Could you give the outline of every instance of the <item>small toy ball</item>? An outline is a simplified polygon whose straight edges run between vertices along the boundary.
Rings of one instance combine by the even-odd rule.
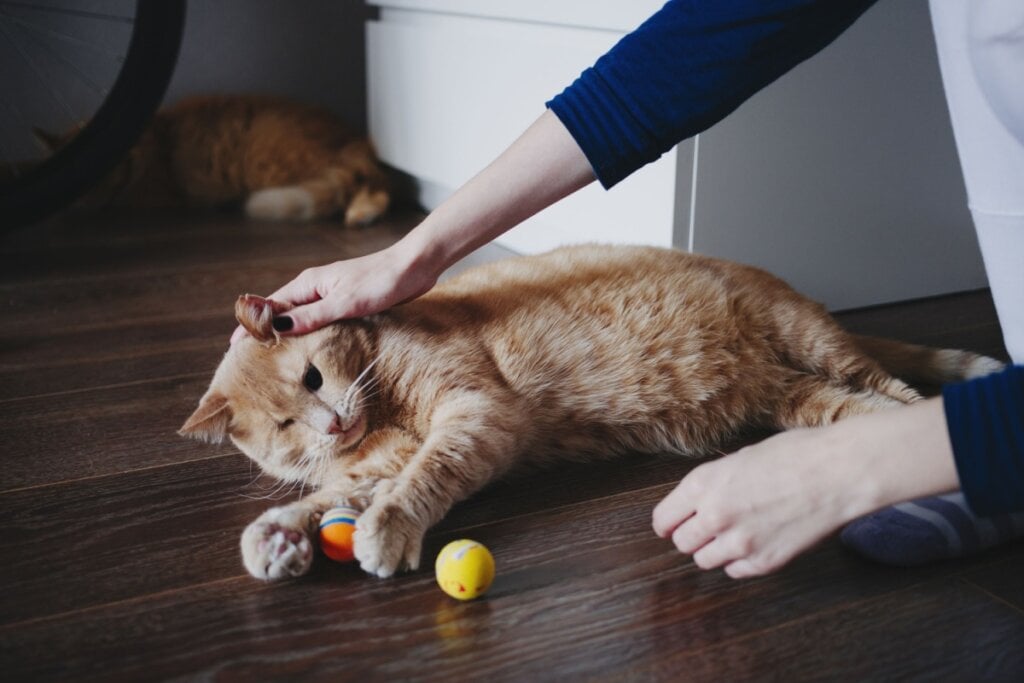
[[[488,549],[476,541],[461,539],[448,543],[438,555],[435,565],[437,583],[445,593],[459,600],[471,600],[483,594],[490,587],[495,575],[495,562]]]
[[[336,562],[349,562],[354,559],[353,538],[356,520],[360,513],[354,508],[344,506],[331,509],[324,513],[319,524],[319,535],[321,548],[325,555]]]

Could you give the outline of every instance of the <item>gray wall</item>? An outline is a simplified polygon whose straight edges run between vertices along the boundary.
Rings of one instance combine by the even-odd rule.
[[[693,244],[696,251],[757,265],[783,277],[798,289],[836,309],[847,308],[983,287],[986,281],[971,220],[941,80],[926,0],[890,0],[878,3],[830,46],[753,97],[733,114],[699,137]],[[691,175],[680,172],[681,191],[689,191]]]
[[[283,95],[327,106],[340,115],[358,132],[366,132],[364,21],[371,11],[358,0],[189,0],[186,29],[179,62],[166,98],[170,102],[190,93],[257,92]]]

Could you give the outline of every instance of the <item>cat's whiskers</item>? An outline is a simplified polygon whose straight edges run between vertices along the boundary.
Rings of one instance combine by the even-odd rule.
[[[361,383],[367,376],[369,372],[376,364],[381,359],[379,355],[367,365],[351,383],[338,403],[337,408],[338,412],[345,414],[351,414],[359,411],[363,404],[363,396],[368,389],[376,385],[379,381],[379,377],[371,377],[365,385]]]

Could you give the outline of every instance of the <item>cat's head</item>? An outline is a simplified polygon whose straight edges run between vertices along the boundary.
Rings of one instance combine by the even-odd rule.
[[[260,297],[246,296],[239,299],[235,314],[251,335],[236,341],[220,363],[208,390],[178,433],[217,444],[228,438],[268,473],[283,480],[316,482],[332,460],[348,456],[367,432],[373,380],[370,341],[365,328],[357,323],[340,323],[306,335],[280,338],[270,326],[274,314],[282,312],[281,306]]]

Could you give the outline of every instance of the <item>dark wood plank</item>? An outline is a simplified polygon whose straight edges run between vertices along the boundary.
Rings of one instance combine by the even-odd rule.
[[[428,535],[422,571],[383,582],[364,576],[357,568],[320,561],[309,578],[269,587],[245,576],[238,555],[238,534],[268,503],[243,497],[262,493],[246,459],[229,447],[213,448],[179,438],[175,432],[204,389],[232,328],[230,306],[240,291],[269,291],[305,267],[383,248],[420,220],[420,214],[401,215],[366,231],[346,231],[335,223],[289,226],[249,222],[232,213],[66,218],[6,236],[0,245],[6,324],[0,335],[0,404],[4,413],[0,459],[0,587],[0,668],[9,679],[285,678],[459,680],[688,679],[1021,680],[1022,599],[1017,580],[1024,558],[1024,544],[1006,546],[975,558],[904,571],[857,559],[831,538],[777,575],[736,583],[719,572],[702,572],[650,532],[650,509],[695,463],[647,456],[521,473],[462,503]],[[841,324],[854,331],[999,355],[1004,352],[987,291],[840,313]],[[499,578],[484,601],[458,605],[435,587],[429,562],[446,541],[463,535],[486,542],[498,558]]]
[[[228,340],[235,326],[234,321],[225,310],[212,315],[192,315],[177,320],[133,324],[129,322],[114,329],[55,330],[51,333],[25,334],[10,332],[0,338],[4,351],[0,359],[0,405],[6,406],[14,400],[75,392],[85,401],[92,401],[90,390],[146,381],[161,380],[184,373],[212,376],[214,369],[228,347]]]
[[[0,438],[5,444],[0,460],[3,469],[2,488],[7,490],[82,478],[106,475],[207,457],[213,454],[208,446],[178,436],[176,431],[194,409],[207,386],[212,371],[211,367],[197,373],[190,367],[191,374],[154,381],[79,392],[58,393],[2,403],[5,419],[0,427]]]
[[[1011,548],[1004,549],[1004,553],[1008,556],[1005,560],[974,569],[964,574],[963,578],[997,598],[1011,605],[1024,612],[1024,581],[1022,577],[1021,569],[1024,565],[1024,540],[1018,540],[1012,544]]]
[[[0,496],[1,534],[0,550],[6,561],[0,565],[0,585],[19,598],[0,603],[0,624],[34,619],[159,592],[243,574],[237,542],[242,528],[271,504],[242,497],[257,492],[248,484],[253,478],[247,460],[239,454],[180,465],[14,492]]]
[[[316,258],[318,262],[378,250],[394,242],[418,220],[418,215],[408,214],[363,230],[348,230],[336,223],[281,224],[247,221],[233,214],[203,213],[157,213],[140,220],[132,214],[90,218],[80,223],[57,223],[7,237],[0,243],[0,256],[5,264],[0,284],[26,284],[49,280],[87,279],[96,280],[127,274],[169,273],[220,264],[229,265],[272,259]]]
[[[398,679],[459,680],[469,677],[528,680],[540,676],[555,680],[656,666],[659,672],[689,670],[672,656],[734,646],[718,670],[730,672],[728,663],[771,637],[769,652],[782,647],[790,636],[772,634],[790,625],[800,637],[788,646],[798,672],[815,666],[815,635],[823,648],[868,639],[880,616],[894,612],[899,634],[911,636],[945,609],[944,625],[961,625],[966,615],[985,620],[997,637],[1013,645],[1024,633],[1024,616],[1000,604],[995,607],[978,592],[962,596],[933,583],[949,565],[906,573],[863,564],[829,543],[776,576],[745,582],[731,581],[720,572],[702,573],[649,531],[649,508],[668,488],[654,487],[475,527],[470,535],[492,547],[499,565],[499,577],[484,601],[457,604],[434,587],[430,569],[387,581],[368,578],[353,567],[321,563],[309,578],[269,587],[246,578],[212,579],[189,587],[66,614],[0,627],[0,665],[19,675],[34,678],[97,676],[112,670],[129,677],[326,677],[347,680],[386,677]],[[960,667],[974,659],[978,642],[957,637],[946,627],[944,670],[968,671]],[[863,675],[883,674],[905,650],[891,641],[860,664]],[[432,557],[445,542],[467,530],[429,536],[426,557]],[[830,630],[824,626],[836,611],[850,608],[854,614]],[[923,583],[927,586],[894,601],[885,597]],[[823,625],[805,630],[805,619]]]
[[[296,495],[277,495],[271,500],[258,499],[273,492],[274,482],[263,478],[253,481],[258,472],[238,453],[185,463],[0,494],[0,552],[6,561],[0,565],[0,583],[20,598],[0,605],[0,623],[38,618],[98,605],[243,575],[237,543],[243,527],[269,507],[293,500]],[[460,505],[433,531],[442,535],[609,495],[673,484],[696,463],[677,459],[637,456],[633,462],[609,462],[592,465],[570,464],[549,471],[524,473],[496,484]],[[56,547],[77,560],[72,563],[40,563]],[[126,579],[112,583],[105,579],[114,574]]]
[[[874,597],[774,628],[693,650],[669,626],[647,636],[652,655],[648,662],[608,657],[602,678],[613,680],[626,675],[648,680],[739,681],[777,680],[824,681],[897,681],[920,680],[949,681],[1016,681],[1024,671],[1024,615],[982,595],[979,591],[956,579],[925,582],[895,593]]]
[[[1007,357],[991,296],[987,289],[849,311],[838,312],[835,316],[844,328],[859,334],[889,337],[909,342],[943,348],[961,348],[1003,359]]]

